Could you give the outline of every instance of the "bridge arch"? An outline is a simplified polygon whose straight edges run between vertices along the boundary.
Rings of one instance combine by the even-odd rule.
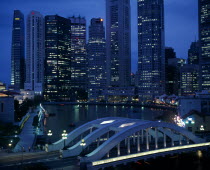
[[[93,127],[98,127],[98,128],[100,127],[102,122],[104,122],[112,120],[116,121],[117,120],[121,120],[124,118],[120,117],[106,117],[98,119],[97,119],[86,123],[75,129],[67,135],[67,138],[65,142],[67,147],[67,145],[71,144],[69,143],[71,142],[76,138],[89,129],[91,129]],[[59,150],[64,148],[64,139],[62,139],[58,140],[59,141],[52,143],[54,144],[47,145],[47,149],[46,150],[50,152],[50,151],[54,151]]]
[[[105,156],[110,150],[116,146],[121,142],[135,133],[139,132],[141,130],[145,130],[151,128],[151,127],[156,128],[160,127],[161,128],[167,128],[172,130],[178,133],[183,136],[184,136],[190,140],[194,143],[199,143],[204,142],[204,140],[197,137],[193,134],[185,129],[177,126],[177,125],[169,123],[163,122],[142,121],[141,121],[137,121],[136,123],[129,127],[128,127],[121,131],[116,134],[110,138],[102,144],[96,149],[92,152],[81,158],[81,161],[87,162],[91,162],[97,160],[99,160]]]

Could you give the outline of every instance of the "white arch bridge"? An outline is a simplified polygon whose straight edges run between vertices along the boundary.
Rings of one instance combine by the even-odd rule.
[[[76,156],[80,155],[81,167],[89,169],[98,169],[111,166],[115,166],[119,164],[131,162],[158,156],[196,150],[201,149],[208,149],[210,142],[205,142],[205,140],[197,137],[189,131],[174,124],[164,122],[150,121],[145,121],[137,119],[133,119],[116,117],[106,117],[89,122],[79,127],[70,133],[69,133],[65,142],[67,147],[67,149],[62,150],[64,146],[64,142],[63,139],[48,146],[48,151],[61,150],[61,156],[64,157]]]

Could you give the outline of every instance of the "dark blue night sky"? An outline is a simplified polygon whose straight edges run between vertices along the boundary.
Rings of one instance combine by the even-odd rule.
[[[43,15],[50,15],[57,14],[64,17],[68,17],[73,15],[77,16],[79,15],[85,17],[87,21],[87,25],[89,27],[90,19],[96,17],[100,17],[105,18],[105,0],[1,0],[0,3],[0,66],[0,80],[6,83],[10,83],[10,69],[11,47],[12,23],[13,14],[13,10],[17,9],[22,11],[25,16],[26,21],[26,17],[31,10],[39,11]],[[191,42],[195,40],[198,36],[198,19],[197,4],[197,0],[165,0],[165,45],[169,46],[174,48],[179,58],[187,58],[187,52],[190,46]],[[132,40],[132,71],[135,72],[137,68],[137,0],[131,0]]]

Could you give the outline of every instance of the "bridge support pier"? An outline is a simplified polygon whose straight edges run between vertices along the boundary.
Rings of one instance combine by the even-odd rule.
[[[117,146],[117,155],[120,156],[120,142]]]
[[[155,128],[155,149],[158,149],[158,135],[157,128]]]
[[[172,137],[171,139],[171,144],[172,148],[174,146],[174,142]],[[173,133],[171,129],[171,133],[173,137]]]
[[[133,143],[135,146],[135,137],[136,137],[134,132],[133,137]]]
[[[140,134],[141,133],[137,132],[137,152],[140,152]]]
[[[144,137],[144,130],[142,128],[141,133],[141,141],[143,145]]]
[[[189,144],[189,138],[187,138],[187,144]]]
[[[111,157],[109,155],[109,150],[107,153],[107,158]]]
[[[130,154],[130,137],[128,137],[127,140],[128,140],[127,143],[127,153]]]
[[[124,142],[125,140],[125,147],[127,144],[127,138],[125,138]]]
[[[166,148],[166,134],[165,133],[163,134],[164,138],[164,148]]]
[[[179,134],[179,145],[182,145],[182,139],[181,141],[182,136],[183,135]]]
[[[149,138],[148,133],[149,129],[146,129],[146,149],[149,150]]]

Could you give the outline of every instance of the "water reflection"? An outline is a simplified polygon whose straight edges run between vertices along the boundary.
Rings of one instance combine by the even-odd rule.
[[[53,142],[58,140],[62,137],[61,136],[63,130],[67,130],[67,134],[68,133],[82,124],[89,121],[104,117],[125,117],[138,119],[149,120],[156,120],[162,115],[169,116],[169,117],[175,114],[175,112],[170,111],[145,108],[133,106],[116,106],[94,105],[61,105],[63,106],[57,105],[44,105],[44,107],[47,111],[50,114],[54,114],[55,116],[48,117],[47,119],[46,128],[46,133],[49,129],[53,131],[53,135],[51,138]],[[76,125],[75,127],[70,126],[72,123]]]

